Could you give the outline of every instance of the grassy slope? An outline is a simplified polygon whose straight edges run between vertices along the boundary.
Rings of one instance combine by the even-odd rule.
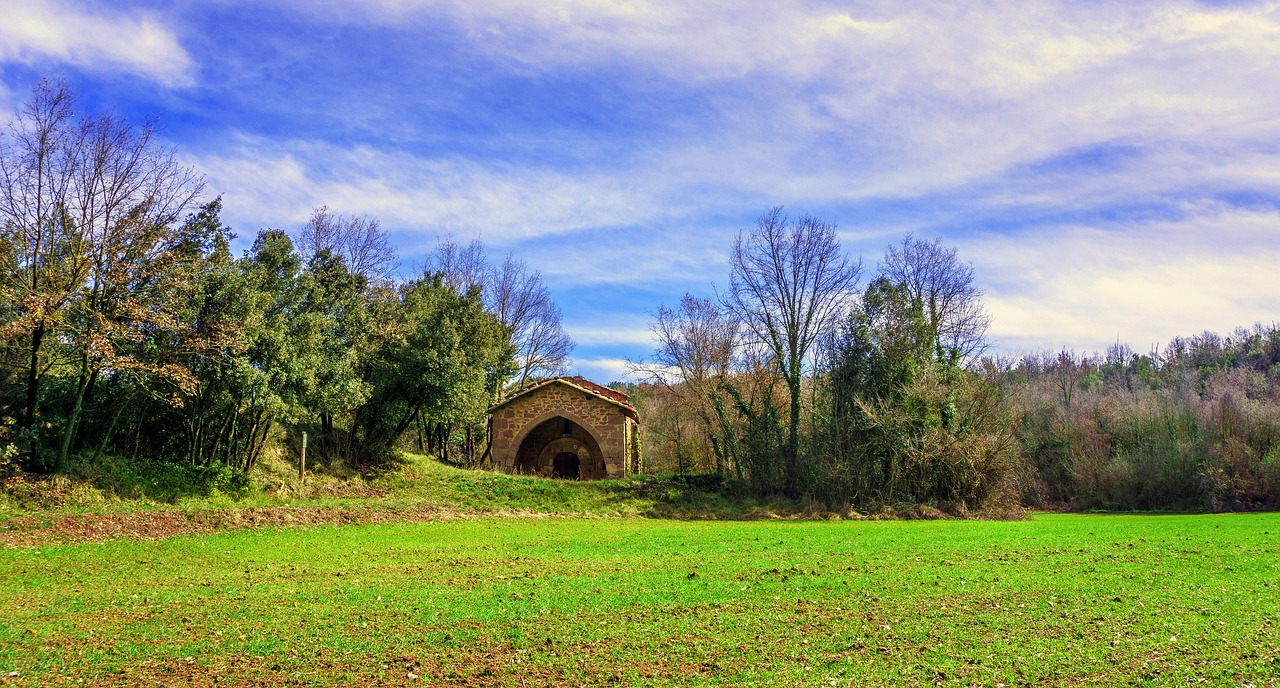
[[[65,675],[106,684],[149,683],[216,685],[235,683],[333,685],[366,682],[417,684],[435,679],[470,685],[570,684],[944,685],[1179,685],[1204,678],[1210,686],[1280,686],[1280,514],[1210,516],[1041,515],[1023,522],[690,522],[623,519],[493,519],[280,531],[264,529],[146,542],[131,541],[0,550],[0,672],[20,671],[16,684],[44,684]]]
[[[799,505],[786,502],[769,502],[702,492],[673,480],[648,477],[600,481],[564,481],[454,468],[424,456],[405,454],[399,467],[371,480],[310,475],[300,484],[291,466],[266,463],[256,470],[250,488],[233,494],[203,490],[176,494],[170,486],[149,483],[144,476],[125,481],[109,471],[91,474],[80,480],[59,479],[13,483],[0,490],[0,530],[17,519],[74,514],[112,514],[179,510],[188,514],[231,509],[300,508],[375,510],[389,512],[429,509],[470,513],[514,512],[588,516],[737,517],[766,510],[794,513]]]

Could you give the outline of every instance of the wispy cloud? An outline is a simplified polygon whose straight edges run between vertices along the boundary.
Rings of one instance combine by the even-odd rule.
[[[1209,327],[1222,329],[1275,313],[1272,260],[1280,230],[1280,92],[1265,85],[1280,82],[1280,3],[1020,1],[951,5],[803,0],[752,3],[663,0],[318,0],[302,3],[225,1],[173,12],[183,27],[235,20],[234,40],[191,39],[186,49],[146,13],[75,10],[53,16],[52,4],[23,5],[13,16],[42,16],[35,29],[0,28],[0,60],[98,60],[109,68],[180,79],[197,59],[206,74],[232,74],[187,103],[186,117],[207,107],[211,123],[190,155],[224,197],[229,222],[246,234],[261,226],[300,226],[315,205],[379,217],[411,263],[444,235],[482,239],[500,254],[512,249],[547,277],[588,360],[617,358],[646,347],[644,314],[688,291],[705,296],[726,278],[728,244],[762,211],[778,203],[838,222],[845,245],[873,265],[885,246],[909,230],[959,246],[988,291],[999,340],[1006,347],[1102,346],[1117,335],[1137,343]],[[85,49],[31,37],[105,15],[113,37],[148,23],[177,50],[173,61],[98,47],[99,57],[55,57]]]
[[[311,5],[326,20],[409,26],[436,16],[458,24],[476,48],[538,72],[622,65],[631,73],[655,74],[698,89],[721,89],[717,102],[741,134],[767,134],[864,153],[863,163],[878,174],[852,183],[874,193],[911,193],[930,185],[947,185],[999,171],[1014,162],[1044,158],[1058,150],[1128,135],[1189,136],[1269,117],[1276,105],[1276,95],[1256,86],[1275,79],[1280,48],[1280,10],[1275,3],[1215,7],[1197,3],[1110,3],[1106,7],[1042,1],[945,6],[866,2],[835,6],[812,2],[760,3],[746,11],[740,3],[626,2],[502,0],[482,3],[369,0]]]
[[[123,71],[149,78],[169,87],[193,84],[194,64],[172,30],[155,16],[145,13],[87,9],[80,4],[56,0],[0,0],[0,61],[15,61],[33,65],[64,63],[98,72]]]
[[[1120,224],[1106,229],[1065,225],[1029,233],[987,236],[963,247],[990,284],[987,301],[994,314],[993,335],[1004,350],[1055,348],[1066,345],[1085,350],[1101,350],[1117,339],[1140,348],[1206,329],[1225,332],[1236,326],[1274,320],[1280,312],[1280,290],[1276,289],[1280,250],[1280,213],[1276,211],[1242,211],[1218,205],[1188,207],[1178,220]]]
[[[656,341],[655,336],[646,324],[628,323],[624,324],[619,322],[602,327],[598,325],[584,324],[573,324],[565,326],[566,331],[577,344],[595,346],[624,344],[651,347]],[[625,319],[634,321],[636,316],[632,316]]]
[[[620,173],[573,175],[553,169],[492,162],[484,163],[457,157],[426,157],[362,146],[338,146],[320,142],[274,142],[243,140],[227,152],[192,161],[209,176],[212,187],[235,198],[235,214],[267,223],[289,224],[303,222],[313,207],[325,204],[340,212],[365,213],[379,217],[386,225],[414,230],[432,244],[436,235],[479,237],[496,244],[532,237],[547,236],[652,217],[654,193],[623,184]]]
[[[632,364],[627,360],[619,358],[592,358],[590,359],[575,359],[572,364],[571,369],[572,374],[580,375],[604,383],[621,380],[627,380],[631,379]]]

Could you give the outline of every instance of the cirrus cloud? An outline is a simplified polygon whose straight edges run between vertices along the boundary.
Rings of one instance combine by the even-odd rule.
[[[193,82],[194,62],[183,48],[174,32],[152,14],[93,11],[75,3],[52,0],[0,0],[0,61],[14,61],[32,65],[45,63],[66,64],[101,72],[123,71],[139,75],[169,87],[190,86]]]

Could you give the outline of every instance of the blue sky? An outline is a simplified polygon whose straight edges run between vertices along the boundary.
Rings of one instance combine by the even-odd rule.
[[[392,233],[407,266],[417,264],[442,236],[484,241],[495,259],[511,250],[543,273],[565,313],[578,372],[607,382],[650,350],[649,313],[689,292],[706,297],[726,281],[728,244],[774,204],[835,221],[845,247],[873,268],[887,245],[907,233],[943,239],[973,264],[994,320],[991,335],[1000,350],[1102,349],[1118,338],[1141,351],[1176,336],[1280,318],[1280,4],[1243,2],[1021,1],[979,3],[715,2],[572,0],[334,0],[323,2],[90,3],[0,0],[0,110],[11,113],[40,75],[65,75],[87,106],[139,118],[160,114],[165,136],[224,199],[224,219],[246,240],[267,226],[296,231],[316,206],[377,217]]]

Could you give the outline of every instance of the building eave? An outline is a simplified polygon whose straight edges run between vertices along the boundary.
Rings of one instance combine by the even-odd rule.
[[[492,414],[515,401],[554,384],[560,384],[606,402],[619,408],[626,415],[634,420],[639,421],[637,410],[628,403],[619,401],[597,391],[576,383],[570,379],[558,377],[546,380],[529,387],[502,401],[491,406],[486,410],[486,414]]]

